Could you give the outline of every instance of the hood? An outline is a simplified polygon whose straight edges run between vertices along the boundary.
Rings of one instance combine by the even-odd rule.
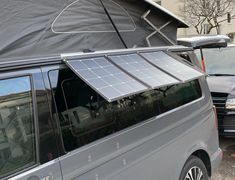
[[[209,76],[208,78],[207,76],[207,80],[209,87],[210,91],[212,92],[229,93],[227,94],[235,93],[235,76],[218,76],[220,77],[214,76]]]

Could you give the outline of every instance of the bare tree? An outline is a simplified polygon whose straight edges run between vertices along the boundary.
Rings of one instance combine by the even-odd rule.
[[[202,33],[208,34],[210,33],[212,29],[216,29],[217,34],[219,34],[219,28],[221,23],[225,21],[227,21],[227,14],[232,12],[233,9],[235,4],[235,0],[183,0],[184,2],[184,6],[182,9],[183,12],[187,22],[193,26],[194,26],[198,34],[204,34]],[[205,24],[208,24],[207,28],[205,30]],[[235,16],[231,16],[231,18],[234,18]]]

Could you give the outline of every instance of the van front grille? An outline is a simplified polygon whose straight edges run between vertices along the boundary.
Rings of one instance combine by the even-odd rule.
[[[211,95],[212,95],[212,99],[217,111],[218,119],[220,121],[224,119],[224,114],[225,116],[226,112],[225,106],[228,95],[227,93],[216,93],[212,92]],[[219,123],[220,125],[220,122]]]

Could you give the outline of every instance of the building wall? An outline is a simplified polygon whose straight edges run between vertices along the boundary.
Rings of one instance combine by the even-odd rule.
[[[156,0],[154,1],[160,2],[161,5],[165,8],[169,10],[184,20],[185,20],[184,14],[183,14],[181,9],[183,9],[184,4],[184,0]],[[231,33],[234,33],[234,37],[235,35],[235,19],[233,19],[232,18],[231,23],[229,23],[226,21],[221,24],[220,30],[221,34],[227,35]],[[197,33],[194,27],[191,27],[187,29],[182,29],[178,30],[178,37],[186,37],[190,36],[197,35]],[[235,15],[235,10],[234,8],[234,12],[231,13],[231,15]],[[214,31],[212,31],[211,34],[216,34],[216,32]],[[235,42],[235,38],[233,39]],[[225,16],[224,19],[226,18]]]
[[[183,9],[184,4],[182,0],[161,0],[161,4],[162,6],[170,11],[182,19],[185,20],[185,18],[183,14],[181,12],[182,7]],[[188,35],[188,34],[192,34],[196,33],[193,28],[188,29],[182,28],[180,29],[178,29],[178,37],[184,37]]]

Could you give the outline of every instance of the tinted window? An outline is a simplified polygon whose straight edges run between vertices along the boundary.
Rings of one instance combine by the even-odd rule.
[[[22,170],[36,163],[35,146],[35,139],[33,119],[32,98],[30,83],[30,77],[19,77],[19,78],[0,80],[0,158],[0,177],[8,175],[17,171]]]
[[[182,53],[177,53],[177,55],[184,59],[184,61],[185,59],[187,63],[188,62],[192,63],[192,61],[188,53],[184,52],[180,52]]]
[[[165,95],[165,97],[161,99],[161,112],[165,112],[181,106],[188,103],[201,97],[202,94],[201,91],[199,83],[197,80],[186,83],[176,85],[165,88],[165,91],[162,87],[163,92]]]
[[[109,103],[100,96],[74,74],[69,70],[65,70],[57,71],[57,70],[49,73],[56,103],[57,105],[58,113],[65,150],[70,151],[111,134],[147,120],[160,114],[180,106],[201,97],[201,90],[198,81],[194,81],[179,85],[167,87],[142,93],[137,95],[134,95],[112,103]]]

